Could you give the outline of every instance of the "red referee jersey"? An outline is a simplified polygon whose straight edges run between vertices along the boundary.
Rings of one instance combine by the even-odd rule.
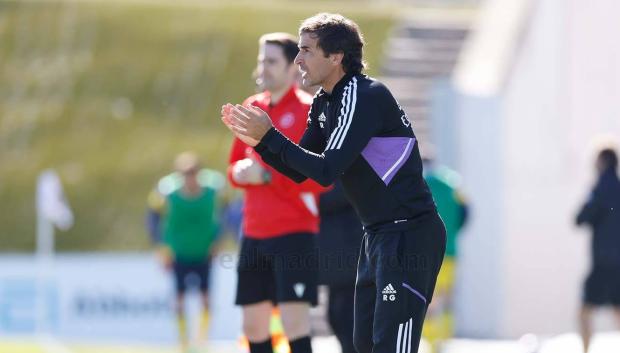
[[[233,186],[245,189],[245,198],[243,214],[243,230],[244,236],[261,239],[271,238],[297,232],[318,232],[319,227],[318,208],[318,194],[326,189],[310,179],[300,184],[296,183],[284,176],[262,161],[261,157],[249,146],[235,138],[232,147],[227,174],[230,182]],[[312,96],[293,86],[281,99],[278,103],[272,106],[269,91],[249,97],[244,103],[254,105],[262,109],[269,114],[275,127],[294,142],[299,142],[306,127],[308,113],[312,100]],[[262,185],[241,185],[235,182],[232,177],[232,167],[234,163],[245,158],[252,158],[257,161],[267,170],[271,173],[271,183]]]

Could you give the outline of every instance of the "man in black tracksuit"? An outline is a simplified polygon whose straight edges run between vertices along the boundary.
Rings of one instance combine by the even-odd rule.
[[[359,353],[417,352],[425,314],[432,295],[445,250],[445,228],[437,212],[430,192],[422,176],[422,164],[416,139],[409,120],[388,89],[381,83],[362,74],[363,67],[362,52],[363,43],[357,24],[339,15],[319,14],[304,21],[300,28],[300,51],[296,59],[306,86],[318,84],[322,87],[315,96],[308,119],[308,126],[299,145],[294,144],[272,126],[269,116],[256,108],[227,104],[222,109],[222,120],[236,136],[255,148],[265,162],[297,182],[310,178],[326,186],[340,178],[347,196],[356,210],[365,230],[359,261],[355,296],[354,343]]]

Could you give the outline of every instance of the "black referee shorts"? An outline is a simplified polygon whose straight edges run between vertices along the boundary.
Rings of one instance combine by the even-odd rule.
[[[238,282],[235,304],[240,305],[249,305],[268,300],[275,304],[287,302],[307,302],[313,306],[317,304],[318,265],[315,241],[316,235],[311,233],[295,233],[268,239],[255,239],[244,236],[242,240],[237,271],[238,271]]]
[[[366,229],[360,253],[355,298],[354,329],[354,342],[358,353],[414,353],[418,351],[423,323],[427,308],[432,298],[437,276],[442,263],[446,244],[446,234],[444,224],[436,212],[431,212],[411,220],[392,222],[373,229]]]

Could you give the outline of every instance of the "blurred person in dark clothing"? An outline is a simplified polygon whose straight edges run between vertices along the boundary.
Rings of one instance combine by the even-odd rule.
[[[346,198],[340,181],[336,181],[332,190],[321,195],[319,201],[320,229],[317,241],[321,260],[319,276],[319,283],[329,287],[328,308],[328,317],[329,323],[341,346],[343,353],[355,353],[353,342],[353,329],[354,301],[357,261],[359,255],[363,232],[362,225],[356,213]]]
[[[591,250],[592,254],[592,268],[585,282],[583,299],[580,315],[580,328],[585,352],[587,352],[592,334],[592,316],[594,309],[606,306],[612,306],[617,320],[620,326],[620,181],[617,173],[618,163],[618,157],[616,151],[610,147],[600,150],[596,162],[596,169],[599,175],[598,179],[587,201],[578,214],[576,221],[578,225],[588,224],[591,228],[593,233]]]

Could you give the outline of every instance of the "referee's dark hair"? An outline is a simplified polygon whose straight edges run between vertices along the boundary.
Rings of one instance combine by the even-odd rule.
[[[259,40],[259,44],[270,44],[277,45],[281,47],[288,64],[292,64],[299,51],[298,45],[298,41],[296,37],[288,33],[280,32],[275,32],[262,35]]]
[[[339,14],[320,13],[303,21],[299,30],[299,34],[305,33],[309,33],[317,37],[317,46],[322,49],[326,57],[331,54],[343,53],[342,63],[344,71],[348,74],[356,74],[360,73],[366,68],[366,64],[363,60],[363,52],[364,40],[361,31],[356,23]]]
[[[608,169],[617,170],[618,164],[618,157],[616,151],[612,148],[604,148],[599,152],[598,159],[603,163],[606,170]]]

